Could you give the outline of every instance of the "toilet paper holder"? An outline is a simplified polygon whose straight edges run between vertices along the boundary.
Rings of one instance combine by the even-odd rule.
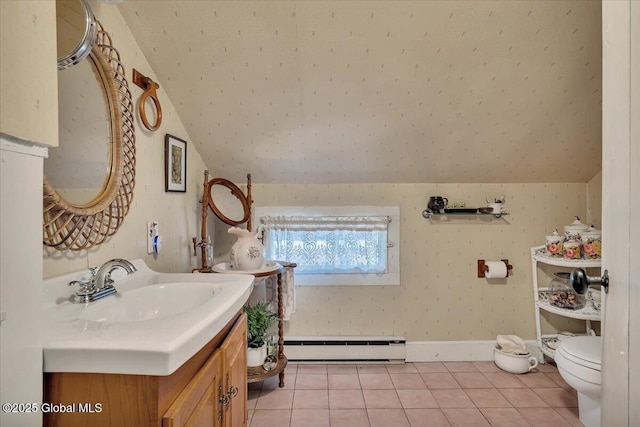
[[[488,266],[486,265],[485,260],[478,260],[477,263],[477,276],[478,278],[482,278],[486,277],[485,274],[488,270]],[[513,270],[513,266],[509,264],[509,263],[508,259],[501,259],[501,261],[505,263],[507,270],[507,278],[509,275],[509,270]]]

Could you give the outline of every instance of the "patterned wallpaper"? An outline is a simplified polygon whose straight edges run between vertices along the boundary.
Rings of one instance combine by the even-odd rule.
[[[602,225],[602,171],[593,177],[587,184],[587,204],[588,216],[590,219],[590,224],[596,225],[596,228],[600,229]]]
[[[588,182],[601,168],[601,1],[235,1],[125,1],[118,6],[208,167],[218,175],[241,182],[245,171],[252,171],[256,182],[272,183],[465,182]]]
[[[297,310],[284,331],[290,336],[339,335],[389,335],[404,336],[410,341],[445,340],[494,339],[497,334],[516,334],[526,339],[535,339],[535,330],[530,247],[544,244],[544,235],[571,222],[574,214],[592,220],[586,213],[586,184],[382,184],[306,185],[293,184],[289,185],[254,185],[253,192],[256,206],[301,205],[400,205],[400,249],[401,286],[361,286],[297,287]],[[506,195],[506,207],[511,214],[499,220],[482,217],[425,220],[421,214],[430,195],[444,195],[452,202],[465,202],[468,207],[484,205],[485,197]],[[477,279],[477,259],[496,260],[507,258],[514,267],[512,276],[506,279]],[[550,331],[548,323],[561,330],[583,331],[584,324],[555,316],[543,321],[543,330]],[[541,271],[541,284],[549,284],[553,271]]]
[[[247,170],[255,174],[253,192],[256,205],[399,205],[401,210],[401,286],[375,287],[299,288],[298,312],[287,326],[288,335],[404,335],[410,340],[441,340],[492,339],[499,333],[515,333],[529,339],[535,335],[529,247],[542,243],[546,233],[571,221],[574,214],[587,215],[587,197],[597,200],[599,188],[596,177],[591,183],[483,184],[361,184],[307,185],[299,183],[281,185],[256,183],[260,177],[244,163],[233,165],[243,172],[235,181],[242,186]],[[44,274],[48,277],[98,264],[114,257],[144,258],[153,269],[160,271],[187,271],[196,266],[190,247],[191,237],[199,232],[199,223],[202,174],[205,167],[185,119],[181,120],[179,101],[172,105],[163,85],[160,89],[164,112],[162,131],[149,133],[136,122],[137,150],[136,188],[132,208],[118,234],[98,248],[78,253],[44,250]],[[428,197],[435,194],[447,196],[451,202],[465,202],[469,207],[483,204],[486,197],[505,194],[511,215],[502,220],[460,219],[430,222],[420,216]],[[116,7],[92,3],[95,13],[111,34],[129,72],[134,66],[154,78],[158,78]],[[188,139],[188,193],[167,194],[163,190],[163,137],[165,132]],[[477,258],[497,259],[507,257],[515,267],[513,278],[491,282],[475,278]],[[149,220],[160,220],[165,249],[158,259],[146,254],[145,227]],[[580,330],[580,326],[555,319],[556,328]],[[134,101],[140,97],[141,90],[132,86]],[[269,171],[280,173],[280,165],[270,164]],[[233,157],[238,154],[228,146],[224,152]],[[212,171],[212,175],[229,177],[218,169]],[[216,253],[222,251],[222,242],[216,241]],[[296,181],[297,174],[291,174],[287,180]],[[265,109],[264,115],[274,111]]]
[[[0,57],[0,132],[25,140],[52,146],[58,145],[56,46],[55,2],[48,0],[37,1],[0,1],[0,38],[1,42]]]

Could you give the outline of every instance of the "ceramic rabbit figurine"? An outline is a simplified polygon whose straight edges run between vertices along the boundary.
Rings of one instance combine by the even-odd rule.
[[[251,232],[245,229],[234,227],[229,228],[228,233],[236,235],[238,239],[233,245],[230,251],[230,259],[235,269],[240,270],[256,270],[262,267],[264,260],[264,247],[260,241],[256,238],[257,232]]]

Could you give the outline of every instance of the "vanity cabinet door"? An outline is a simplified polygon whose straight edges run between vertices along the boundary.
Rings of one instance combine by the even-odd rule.
[[[220,401],[220,393],[224,386],[223,379],[222,352],[219,348],[212,355],[171,405],[162,418],[162,427],[222,427],[223,406]]]
[[[224,374],[223,388],[225,392],[229,393],[230,398],[229,405],[225,407],[225,412],[223,418],[225,427],[233,427],[246,426],[247,376],[247,365],[246,361],[247,349],[247,316],[243,313],[223,343],[221,349],[223,354]]]

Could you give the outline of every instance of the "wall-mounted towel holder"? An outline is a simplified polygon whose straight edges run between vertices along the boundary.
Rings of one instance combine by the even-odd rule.
[[[144,91],[139,101],[139,115],[143,124],[148,130],[153,131],[157,130],[159,128],[162,121],[162,110],[156,91],[160,86],[150,78],[144,75],[135,69],[133,69],[132,81],[135,84],[144,90]],[[156,121],[153,125],[148,121],[145,109],[147,98],[151,98],[155,106],[156,112]]]
[[[477,276],[478,278],[482,278],[486,277],[486,272],[487,272],[489,268],[485,262],[485,260],[478,260],[477,263]],[[508,259],[501,259],[501,261],[505,263],[506,267],[506,277],[510,276],[509,275],[509,270],[513,270],[513,266],[509,264],[509,263]]]

